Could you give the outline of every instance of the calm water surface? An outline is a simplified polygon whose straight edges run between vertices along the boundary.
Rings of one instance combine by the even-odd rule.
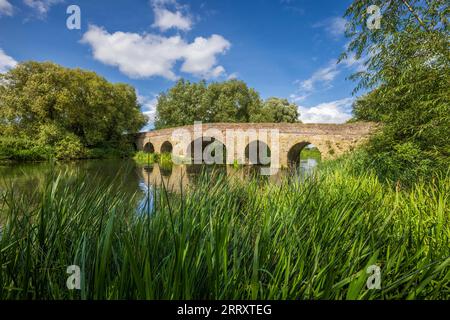
[[[196,178],[203,172],[217,172],[225,174],[230,178],[247,179],[251,176],[260,175],[260,167],[245,167],[238,169],[228,166],[215,167],[198,165],[186,166],[174,166],[170,169],[162,169],[159,165],[143,166],[137,164],[132,160],[90,160],[86,161],[55,163],[34,163],[7,165],[0,165],[0,191],[11,187],[18,193],[31,193],[42,188],[52,175],[59,175],[73,177],[80,177],[87,180],[101,188],[112,184],[119,190],[131,196],[138,194],[138,207],[139,211],[153,205],[154,191],[160,188],[163,184],[169,191],[177,193],[191,185],[195,184]],[[301,160],[300,173],[306,175],[312,172],[318,163],[315,159]],[[281,170],[275,175],[266,178],[273,183],[279,183],[288,172]]]

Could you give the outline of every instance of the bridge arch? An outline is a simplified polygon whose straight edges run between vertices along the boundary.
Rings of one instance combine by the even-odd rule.
[[[168,153],[170,153],[171,154],[173,150],[173,146],[171,142],[169,141],[165,141],[162,145],[160,151],[161,154]]]
[[[322,153],[318,147],[308,141],[303,141],[295,144],[291,146],[288,152],[287,158],[288,164],[289,166],[298,167],[301,162],[301,158],[302,154],[305,150],[314,150],[313,154],[314,153],[317,153],[318,160],[320,160],[322,156]]]
[[[226,164],[226,147],[224,143],[218,139],[211,137],[202,137],[192,141],[188,146],[186,154],[193,162],[197,164],[201,163],[218,164]],[[198,151],[197,151],[195,147],[197,143],[200,147]],[[205,151],[208,156],[205,160]],[[197,155],[196,152],[199,152]],[[215,152],[219,151],[219,153]]]
[[[155,153],[155,149],[153,144],[150,142],[146,142],[148,143],[145,143],[143,150],[146,153]]]
[[[247,144],[245,151],[245,158],[247,163],[253,165],[269,165],[271,162],[271,150],[267,143],[260,140],[255,140]]]

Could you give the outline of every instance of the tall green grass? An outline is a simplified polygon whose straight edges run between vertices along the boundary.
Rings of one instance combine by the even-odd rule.
[[[0,209],[4,217],[0,243],[0,299],[446,299],[450,298],[450,216],[449,207],[450,181],[447,176],[436,180],[430,185],[419,183],[407,191],[395,190],[379,182],[373,173],[353,174],[350,165],[344,162],[334,167],[325,167],[305,181],[294,177],[277,186],[257,179],[244,183],[218,175],[205,175],[193,186],[178,196],[164,190],[154,193],[155,205],[151,212],[135,212],[135,197],[128,197],[107,185],[98,189],[82,179],[68,183],[64,175],[50,178],[43,192],[19,195],[7,187],[2,191]],[[83,274],[81,291],[66,290],[66,267],[74,264],[80,266]],[[382,273],[382,290],[368,290],[366,269],[371,265],[379,265]]]

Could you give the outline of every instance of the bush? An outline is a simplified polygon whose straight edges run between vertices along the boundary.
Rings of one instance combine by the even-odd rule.
[[[0,137],[0,161],[45,161],[54,158],[61,160],[88,159],[104,159],[127,158],[133,154],[132,144],[125,140],[115,145],[106,145],[89,149],[83,146],[79,138],[73,134],[68,134],[58,141],[53,146],[46,144],[50,141],[47,138],[52,136],[51,141],[57,137],[53,135],[48,135],[46,139],[41,136],[37,141],[24,138]],[[39,142],[40,138],[44,140]]]
[[[55,150],[57,159],[81,159],[86,158],[87,153],[85,148],[78,137],[73,134],[69,134],[56,144]]]
[[[367,152],[364,166],[372,166],[376,171],[380,178],[402,183],[402,185],[408,186],[412,185],[415,181],[424,180],[430,180],[448,170],[449,159],[440,152],[430,148],[424,149],[419,142],[412,139],[408,141],[398,141],[390,134],[388,130],[383,130],[371,138],[365,149]]]
[[[20,138],[6,137],[0,137],[0,160],[27,161],[40,161],[47,160],[53,157],[54,151],[52,147],[46,146],[36,145],[32,140]]]

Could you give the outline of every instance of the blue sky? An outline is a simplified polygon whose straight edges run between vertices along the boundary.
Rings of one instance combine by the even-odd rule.
[[[221,81],[232,78],[241,79],[260,93],[262,98],[275,97],[287,98],[298,105],[304,122],[319,122],[338,123],[346,121],[350,116],[355,83],[345,78],[364,67],[361,62],[349,59],[336,66],[336,61],[348,41],[344,36],[345,20],[341,17],[351,1],[287,0],[106,0],[0,0],[0,73],[25,60],[52,61],[65,66],[93,70],[113,82],[124,82],[132,85],[136,88],[145,113],[153,118],[156,95],[171,87],[178,78],[193,80]],[[70,30],[66,27],[67,7],[74,4],[81,8],[81,30]]]

